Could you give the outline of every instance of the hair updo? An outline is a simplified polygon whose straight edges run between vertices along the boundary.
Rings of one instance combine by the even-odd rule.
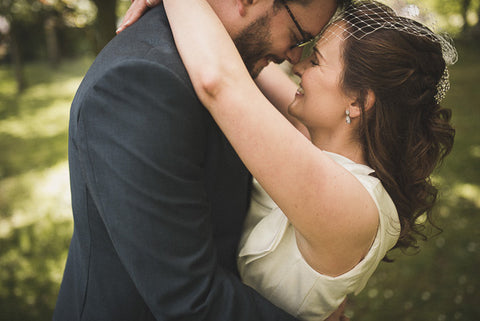
[[[452,149],[455,131],[450,124],[451,110],[441,107],[435,98],[437,94],[437,86],[446,69],[446,63],[442,56],[442,49],[440,44],[426,37],[396,30],[380,28],[362,37],[346,36],[343,51],[344,71],[342,83],[345,91],[357,93],[363,110],[359,130],[359,136],[363,144],[367,161],[388,192],[395,204],[399,215],[401,226],[400,237],[395,247],[406,249],[410,247],[418,248],[417,237],[426,238],[417,220],[421,215],[426,214],[427,220],[435,226],[432,221],[432,209],[437,197],[437,189],[432,185],[430,177],[434,169]],[[364,105],[368,89],[374,92],[376,100],[373,106],[366,111]],[[357,20],[362,21],[362,12],[357,12],[355,16]],[[346,30],[354,34],[357,30]],[[348,23],[348,16],[342,19]],[[347,10],[356,10],[354,6]],[[427,27],[417,24],[422,29]]]

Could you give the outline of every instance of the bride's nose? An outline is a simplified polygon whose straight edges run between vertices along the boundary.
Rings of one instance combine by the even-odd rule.
[[[309,59],[305,59],[305,60],[298,62],[295,64],[294,64],[292,69],[293,73],[299,77],[302,77],[304,71],[306,67],[306,60],[308,60]]]
[[[287,53],[286,56],[287,56],[287,60],[292,64],[297,64],[300,60],[302,52],[302,49],[300,48],[290,48]]]

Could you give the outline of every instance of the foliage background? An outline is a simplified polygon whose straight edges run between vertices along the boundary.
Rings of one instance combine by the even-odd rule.
[[[99,35],[102,15],[109,14],[98,9],[95,2],[111,2],[108,8],[115,17],[120,17],[129,5],[129,0],[107,0],[101,1],[79,0],[0,0],[0,321],[50,320],[61,280],[69,243],[73,229],[70,204],[67,152],[67,136],[69,107],[76,89],[98,50],[103,46],[102,39],[113,36],[114,27],[110,25],[104,35]],[[418,255],[395,253],[396,263],[382,263],[365,290],[357,297],[349,298],[349,313],[353,320],[371,321],[382,320],[480,321],[480,278],[477,271],[480,264],[480,138],[477,127],[480,120],[480,42],[477,37],[479,0],[426,0],[421,2],[439,17],[438,25],[455,36],[460,55],[460,61],[451,68],[452,89],[443,104],[453,109],[457,135],[453,152],[433,178],[441,190],[438,212],[438,223],[445,231],[421,245],[423,250]],[[18,52],[14,53],[13,34],[17,32]],[[52,23],[57,45],[52,49]],[[468,10],[462,11],[466,3]]]

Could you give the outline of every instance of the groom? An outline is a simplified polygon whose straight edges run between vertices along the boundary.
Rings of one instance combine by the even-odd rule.
[[[249,200],[250,175],[205,108],[199,103],[175,47],[163,7],[157,6],[147,12],[142,19],[113,39],[99,55],[84,78],[72,103],[69,131],[69,153],[74,229],[63,279],[53,319],[64,321],[87,320],[117,321],[166,320],[205,321],[264,320],[295,320],[239,281],[236,269],[236,248]],[[316,35],[327,22],[336,6],[335,0],[300,0],[288,2],[288,8],[282,1],[262,0],[208,0],[234,39],[252,75],[256,76],[268,61],[298,60],[301,49],[292,47],[297,42]]]

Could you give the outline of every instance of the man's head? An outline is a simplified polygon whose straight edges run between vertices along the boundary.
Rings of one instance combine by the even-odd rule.
[[[296,62],[300,59],[301,49],[294,45],[307,41],[317,35],[328,22],[335,12],[338,6],[342,7],[347,2],[352,0],[230,0],[210,0],[209,2],[220,18],[233,39],[252,77],[256,77],[261,70],[271,61],[279,63],[285,60]]]

